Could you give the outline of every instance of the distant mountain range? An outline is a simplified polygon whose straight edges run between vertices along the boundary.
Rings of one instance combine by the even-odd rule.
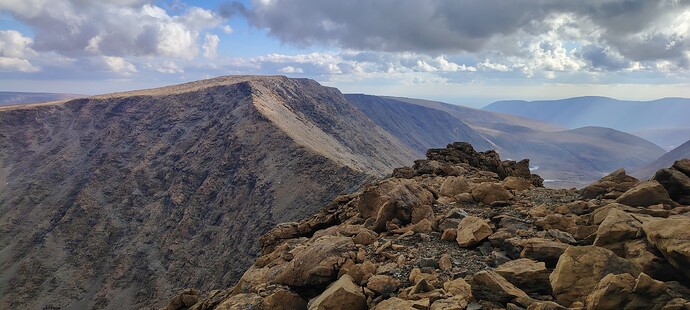
[[[556,100],[524,101],[519,100],[501,101],[495,102],[483,108],[483,110],[510,114],[551,123],[567,128],[575,128],[589,126],[607,127],[635,134],[651,141],[667,150],[671,149],[690,139],[690,123],[687,119],[690,115],[690,98],[667,98],[650,101],[626,101],[603,97],[590,96]]]
[[[361,95],[346,95],[347,98],[375,122],[419,154],[428,148],[445,146],[446,141],[469,141],[480,150],[496,149],[502,157],[516,159],[529,158],[535,172],[539,174],[547,180],[547,186],[556,187],[579,187],[589,183],[616,169],[623,167],[630,171],[638,169],[664,154],[664,150],[652,143],[636,136],[612,129],[599,127],[589,127],[567,130],[547,123],[509,115],[432,101],[415,99]]]
[[[0,106],[4,106],[22,104],[45,102],[54,101],[84,97],[84,95],[57,93],[22,92],[14,92],[0,91]]]

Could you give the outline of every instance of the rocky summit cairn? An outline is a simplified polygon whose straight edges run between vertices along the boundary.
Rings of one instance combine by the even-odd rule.
[[[261,238],[262,254],[234,287],[204,293],[188,288],[169,303],[167,309],[436,309],[690,309],[690,208],[687,204],[690,161],[681,161],[657,174],[654,180],[641,182],[619,170],[581,191],[543,189],[541,177],[529,173],[529,161],[501,161],[496,152],[475,152],[470,144],[454,143],[443,149],[429,149],[426,160],[417,160],[413,166],[396,169],[391,177],[368,185],[356,193],[339,197],[317,214],[303,221],[280,224]]]

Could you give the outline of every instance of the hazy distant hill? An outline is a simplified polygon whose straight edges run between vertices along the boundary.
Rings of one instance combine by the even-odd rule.
[[[409,143],[421,135],[439,143],[457,136],[458,124],[469,126],[460,126],[463,136],[475,141],[481,136],[481,150],[487,142],[492,149],[496,149],[503,158],[521,159],[529,158],[535,171],[547,180],[546,186],[559,187],[582,186],[600,178],[607,173],[622,167],[632,171],[640,168],[662,155],[665,151],[656,145],[641,138],[609,128],[589,127],[571,130],[564,130],[546,123],[514,116],[439,102],[406,98],[345,95],[378,124],[412,148],[419,144]],[[410,103],[417,107],[409,107]]]
[[[676,160],[690,158],[690,139],[676,148],[665,154],[656,160],[645,167],[639,170],[632,173],[635,177],[642,179],[648,179],[654,176],[655,172],[660,169],[670,167]]]
[[[68,99],[72,99],[82,97],[86,97],[83,95],[70,94],[56,93],[45,93],[23,92],[14,92],[0,91],[0,106],[44,102],[54,101]]]
[[[314,213],[338,194],[351,192],[366,181],[389,174],[394,168],[411,162],[415,155],[348,102],[337,89],[324,87],[312,80],[265,76],[261,77],[225,77],[163,88],[79,99],[57,104],[0,107],[0,280],[0,309],[68,309],[115,308],[159,308],[150,301],[163,301],[184,287],[197,287],[206,289],[232,286],[259,252],[258,237],[278,223],[294,221]]]
[[[575,128],[589,126],[607,127],[637,134],[667,149],[679,145],[690,138],[683,135],[690,133],[690,125],[688,121],[690,114],[690,98],[667,98],[650,101],[626,101],[603,97],[577,97],[560,100],[523,101],[517,100],[495,102],[483,108],[487,111],[506,113],[552,123],[567,128]]]

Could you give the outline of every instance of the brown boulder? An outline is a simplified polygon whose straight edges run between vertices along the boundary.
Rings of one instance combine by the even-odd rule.
[[[531,238],[522,242],[523,249],[519,256],[523,258],[527,258],[543,262],[549,266],[554,266],[558,262],[559,258],[566,250],[570,245],[557,241],[539,238]]]
[[[657,180],[650,180],[641,183],[626,192],[618,198],[617,197],[616,202],[629,206],[642,207],[647,207],[658,204],[665,204],[673,206],[677,206],[677,204],[671,199],[663,186]]]
[[[602,278],[611,273],[616,274],[627,273],[637,276],[641,271],[641,267],[624,259],[617,256],[611,251],[607,249],[595,246],[570,246],[561,256],[554,271],[550,274],[550,280],[554,296],[559,303],[565,306],[569,306],[577,301],[583,302],[587,296],[596,286]]]
[[[374,307],[375,310],[413,310],[428,309],[429,305],[429,299],[421,300],[406,300],[396,297],[392,297],[381,302]],[[332,308],[335,309],[348,309],[346,308]]]
[[[353,282],[353,278],[348,275],[343,275],[337,281],[332,284],[320,295],[309,304],[309,310],[349,309],[367,309],[366,301],[366,297],[363,293],[361,288]]]
[[[626,273],[624,274],[609,274],[599,281],[599,282],[592,292],[587,296],[587,309],[591,310],[598,309],[624,309],[630,300],[635,283],[635,278],[631,275]]]
[[[519,192],[524,191],[529,189],[532,185],[529,181],[519,177],[512,176],[508,176],[502,181],[502,185],[505,189],[510,190],[515,192]]]
[[[620,169],[613,172],[596,182],[586,187],[581,190],[581,197],[584,199],[592,199],[602,197],[607,194],[613,193],[615,195],[620,195],[632,188],[639,183],[639,180],[631,176],[627,175],[624,169]]]
[[[275,278],[276,283],[292,286],[296,286],[315,285],[329,283],[338,273],[339,268],[345,261],[345,253],[356,250],[355,245],[351,238],[339,236],[325,236],[315,240],[313,243],[299,246],[293,250],[294,258],[286,264],[280,266]]]
[[[215,307],[213,308],[216,310],[232,310],[255,309],[264,309],[263,300],[259,295],[252,293],[248,294],[240,294],[234,295],[227,299],[226,299]]]
[[[499,266],[495,269],[496,273],[502,276],[511,283],[528,293],[536,292],[544,294],[551,294],[551,288],[549,280],[549,274],[544,263],[535,261],[530,259],[519,259],[507,262]]]
[[[690,269],[687,267],[690,266],[690,217],[678,217],[651,221],[643,225],[643,229],[647,237],[647,240],[659,250],[673,267],[674,267],[688,279],[690,279]]]
[[[578,226],[577,221],[578,217],[575,215],[549,214],[545,216],[536,220],[535,224],[543,229],[543,230],[556,229],[573,234],[576,232]]]
[[[462,296],[467,299],[472,299],[472,289],[470,285],[462,278],[457,279],[449,280],[443,283],[443,287],[446,292],[451,295],[456,296]]]
[[[466,297],[460,296],[454,296],[449,298],[444,299],[440,299],[433,302],[428,310],[465,310],[468,305],[468,301]]]
[[[467,216],[461,221],[456,232],[456,240],[461,247],[470,247],[475,245],[487,238],[493,233],[492,229],[486,221],[478,217],[472,216]]]
[[[673,169],[677,170],[690,177],[690,159],[680,159],[682,160],[675,161],[673,165],[672,166]]]
[[[675,169],[662,169],[657,171],[654,177],[654,180],[658,181],[666,190],[672,200],[684,205],[690,205],[690,177],[683,173]]]
[[[384,231],[386,228],[386,223],[391,220],[396,219],[400,220],[403,224],[411,222],[413,210],[420,207],[432,205],[433,199],[433,194],[419,185],[415,180],[409,179],[399,179],[391,178],[369,187],[361,194],[358,206],[358,210],[364,219],[372,218],[373,222],[370,228],[375,231]]]
[[[397,291],[400,285],[400,281],[392,277],[384,275],[375,275],[368,279],[367,288],[373,291],[378,294],[383,295],[389,295],[394,292]]]
[[[534,302],[526,293],[509,282],[496,272],[485,270],[477,273],[472,276],[469,282],[472,289],[472,294],[476,299],[497,302],[503,304],[510,302],[519,304],[525,307]]]
[[[180,294],[173,298],[163,310],[176,310],[187,309],[191,307],[199,301],[201,293],[198,289],[184,289]]]
[[[441,196],[454,197],[460,194],[465,193],[470,193],[470,186],[466,179],[462,177],[447,177],[442,184],[439,192]]]
[[[480,202],[486,205],[489,205],[494,202],[499,201],[506,201],[511,199],[512,194],[505,189],[498,183],[485,182],[477,185],[473,188],[471,192],[472,196],[476,202]]]
[[[643,237],[642,228],[642,224],[638,219],[623,211],[617,209],[613,209],[608,212],[606,219],[599,225],[596,238],[594,241],[594,245],[607,248],[622,256],[624,246],[622,242],[632,239]]]
[[[265,297],[264,296],[263,303],[264,309],[279,310],[298,310],[307,309],[307,302],[302,299],[299,295],[291,291],[283,289],[280,289]]]

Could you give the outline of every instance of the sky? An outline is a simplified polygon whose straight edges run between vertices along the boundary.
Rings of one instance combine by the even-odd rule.
[[[631,100],[646,100],[667,97],[690,97],[690,0],[346,0],[147,1],[143,0],[1,0],[0,5],[0,90],[96,94],[161,86],[232,74],[264,74],[311,78],[345,92],[425,98],[479,107],[501,99],[553,99],[580,96],[598,95]]]

